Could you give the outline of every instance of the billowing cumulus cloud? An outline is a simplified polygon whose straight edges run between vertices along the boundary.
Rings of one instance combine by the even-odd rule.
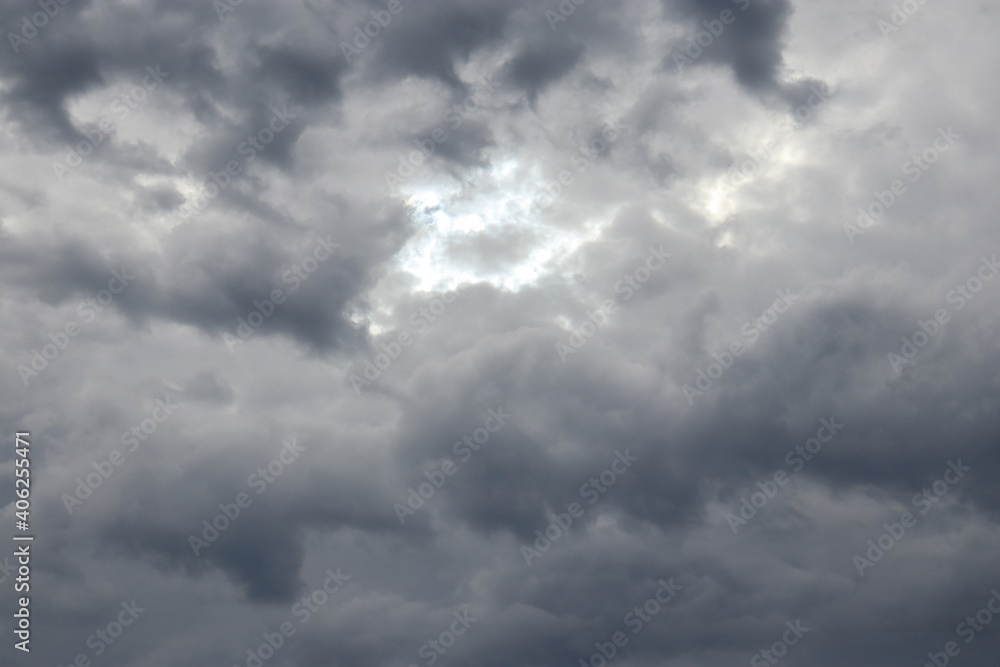
[[[997,653],[1000,437],[1000,274],[994,114],[997,11],[983,3],[878,2],[855,6],[780,0],[534,1],[66,2],[4,2],[0,56],[0,314],[0,425],[9,449],[0,459],[0,502],[6,537],[30,535],[30,591],[16,591],[19,540],[0,555],[5,664],[367,665],[880,666],[984,664]],[[21,530],[16,481],[25,477],[15,433],[30,442],[30,527]],[[19,596],[30,594],[30,654],[15,647]]]

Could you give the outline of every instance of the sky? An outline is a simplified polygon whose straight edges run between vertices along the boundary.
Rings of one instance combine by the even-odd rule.
[[[1,663],[32,666],[469,667],[978,666],[996,659],[1000,645],[1000,253],[996,68],[1000,6],[986,1],[854,0],[428,0],[1,0],[0,14],[0,434],[0,509]]]

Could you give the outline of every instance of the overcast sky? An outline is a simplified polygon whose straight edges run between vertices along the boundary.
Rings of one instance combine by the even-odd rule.
[[[816,0],[215,0],[3,0],[0,15],[0,402],[2,535],[16,534],[14,432],[27,430],[31,446],[31,654],[13,649],[14,546],[2,548],[3,664],[228,667],[562,666],[683,667],[988,665],[1000,649],[1000,252],[997,113],[1000,6],[986,0],[820,2]]]

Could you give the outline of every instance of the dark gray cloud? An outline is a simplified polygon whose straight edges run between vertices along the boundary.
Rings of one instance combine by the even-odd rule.
[[[525,50],[517,55],[508,65],[510,78],[513,83],[523,89],[532,103],[536,102],[538,94],[549,84],[557,81],[571,70],[579,61],[585,50],[582,44],[561,44],[547,41],[543,47]]]
[[[665,59],[665,66],[674,67],[677,62],[675,55],[684,55],[694,64],[724,64],[729,67],[740,86],[764,98],[779,99],[787,103],[793,109],[805,103],[813,87],[824,89],[824,83],[814,78],[791,81],[785,81],[788,74],[784,56],[784,49],[794,8],[791,0],[683,0],[679,2],[665,0],[664,6],[667,13],[680,14],[688,19],[689,33],[685,42],[677,42],[669,57]]]

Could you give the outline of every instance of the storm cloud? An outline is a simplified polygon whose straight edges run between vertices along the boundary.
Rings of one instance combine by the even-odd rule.
[[[788,0],[561,0],[45,1],[3,0],[0,54],[0,345],[0,429],[10,446],[0,460],[4,535],[18,536],[16,432],[30,441],[31,653],[15,649],[15,547],[0,553],[5,664],[219,665],[697,666],[986,664],[1000,645],[1000,482],[1000,281],[995,114],[998,11],[984,2],[829,4]]]

